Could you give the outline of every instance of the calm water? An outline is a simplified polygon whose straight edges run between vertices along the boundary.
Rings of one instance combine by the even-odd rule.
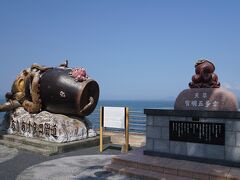
[[[137,101],[131,100],[101,100],[103,101],[99,101],[97,108],[98,110],[100,106],[105,106],[128,107],[130,111],[139,111],[143,112],[144,108],[168,108],[172,109],[174,104],[174,102],[172,101],[143,101],[135,100]]]
[[[104,106],[121,107],[129,107],[130,115],[129,120],[130,118],[130,130],[137,131],[144,131],[145,129],[145,122],[131,122],[131,120],[145,120],[145,115],[143,114],[144,110],[144,108],[161,108],[172,109],[174,104],[174,102],[172,101],[143,101],[135,100],[137,101],[131,100],[103,100],[99,101],[97,106],[95,110],[91,115],[87,117],[90,121],[92,121],[94,127],[97,128],[99,127],[99,112],[100,106]],[[0,113],[0,120],[4,115],[4,113]],[[3,99],[0,99],[0,103],[2,103],[6,100]],[[132,113],[133,111],[138,112],[140,113]]]
[[[87,117],[92,123],[94,128],[99,128],[99,112],[100,106],[104,106],[121,107],[129,107],[129,111],[130,111],[129,115],[130,127],[130,131],[137,131],[144,132],[145,130],[145,122],[146,118],[143,112],[145,108],[152,108],[169,109],[173,109],[174,103],[174,101],[152,101],[148,100],[148,101],[139,100],[133,101],[135,100],[102,100],[100,101],[99,101],[97,106],[93,113],[89,116]],[[1,122],[3,117],[5,113],[0,113],[0,124]],[[0,98],[0,103],[2,103],[6,100]],[[139,122],[136,120],[140,120]]]
[[[104,106],[121,107],[128,107],[129,109],[129,123],[130,131],[144,132],[145,130],[146,118],[144,114],[144,109],[147,108],[154,108],[169,109],[173,109],[174,103],[174,101],[143,101],[135,100],[137,101],[131,100],[102,100],[101,102],[100,100],[94,112],[89,116],[87,118],[92,121],[93,124],[95,128],[99,128],[99,112],[100,106]]]
[[[129,107],[130,111],[139,111],[143,112],[144,108],[163,108],[172,109],[174,104],[174,101],[152,101],[148,100],[144,101],[136,100],[137,101],[131,100],[100,100],[97,105],[96,110],[99,110],[100,106],[105,106],[122,107]],[[0,99],[0,103],[6,102],[5,101],[4,99]],[[0,114],[4,114],[2,113],[0,113]]]

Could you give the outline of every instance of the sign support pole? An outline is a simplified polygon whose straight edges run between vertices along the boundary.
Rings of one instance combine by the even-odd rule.
[[[125,109],[125,152],[128,152],[129,146],[129,110],[127,106]]]
[[[104,111],[102,106],[100,109],[100,152],[103,152],[103,112],[104,114],[103,110]]]

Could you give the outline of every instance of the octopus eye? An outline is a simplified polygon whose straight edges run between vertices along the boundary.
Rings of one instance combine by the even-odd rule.
[[[198,68],[196,68],[195,71],[196,74],[200,74],[200,69]]]
[[[206,74],[210,73],[211,69],[208,67],[207,67],[203,69],[203,73]]]

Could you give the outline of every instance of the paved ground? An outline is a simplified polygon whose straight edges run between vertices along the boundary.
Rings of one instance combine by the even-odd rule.
[[[0,146],[0,163],[1,163],[8,160],[13,158],[18,154],[18,150],[14,148],[9,148],[5,146],[1,145]]]
[[[98,179],[120,179],[134,179],[124,176],[109,172],[103,169],[103,166],[110,163],[111,157],[115,155],[120,154],[120,150],[108,148],[101,154],[98,147],[87,148],[57,155],[48,157],[32,153],[25,151],[19,151],[12,148],[8,148],[4,146],[0,146],[0,180],[12,180],[17,179],[19,180],[28,179],[87,179],[91,180]]]

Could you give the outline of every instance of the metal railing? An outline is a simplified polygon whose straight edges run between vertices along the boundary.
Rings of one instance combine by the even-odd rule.
[[[143,112],[139,111],[129,111],[129,127],[130,131],[137,132],[144,132],[145,134],[146,128],[146,116]]]
[[[145,133],[146,129],[146,116],[143,112],[139,111],[131,111],[130,109],[129,114],[129,130],[130,132]],[[93,127],[97,129],[99,129],[99,123],[100,113],[99,109],[95,109],[93,113],[87,117],[92,123]]]

